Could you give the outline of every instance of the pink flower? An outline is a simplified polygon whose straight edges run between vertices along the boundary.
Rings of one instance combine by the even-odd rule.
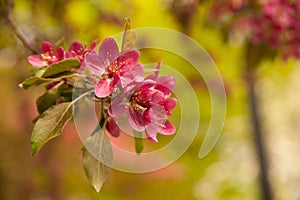
[[[94,40],[92,43],[90,48],[87,47],[87,45],[83,45],[78,41],[73,42],[70,46],[69,49],[69,51],[65,53],[65,58],[75,58],[79,60],[81,64],[82,64],[87,53],[88,53],[94,50],[95,49],[97,44],[97,40]]]
[[[274,22],[275,25],[279,27],[277,28],[286,28],[291,27],[294,23],[294,8],[292,4],[288,1],[284,0],[285,1],[268,1],[263,5],[262,10],[264,15]]]
[[[96,85],[95,90],[95,95],[100,98],[108,97],[112,92],[116,84],[120,81],[121,84],[127,84],[133,81],[143,81],[143,76],[144,70],[142,65],[138,64],[139,54],[138,50],[130,50],[124,51],[119,53],[118,47],[114,39],[110,38],[106,38],[101,44],[97,53],[92,51],[87,54],[85,59],[85,63],[92,72],[96,75],[101,77],[101,78]]]
[[[172,123],[168,120],[166,118],[167,115],[171,115],[171,111],[175,106],[177,102],[175,98],[170,98],[170,92],[164,93],[169,90],[161,85],[157,83],[148,83],[143,85],[134,92],[129,101],[130,102],[129,111],[129,122],[132,127],[133,128],[138,131],[145,131],[148,138],[152,141],[157,142],[157,137],[156,139],[157,132],[160,132],[161,134],[168,135],[175,133],[176,129]]]
[[[28,61],[34,66],[37,67],[41,67],[53,64],[54,63],[58,62],[64,59],[64,51],[63,47],[59,47],[56,52],[55,54],[54,52],[54,48],[52,44],[46,41],[44,41],[41,46],[41,54],[39,55],[32,55],[28,57]]]
[[[143,82],[130,84],[126,87],[124,89],[125,94],[114,99],[111,103],[109,110],[109,115],[113,117],[118,117],[125,111],[127,112],[130,126],[137,131],[145,131],[148,139],[154,142],[157,142],[157,134],[158,132],[164,135],[170,135],[175,133],[176,129],[174,125],[165,117],[171,116],[171,110],[175,107],[177,103],[176,99],[170,97],[171,91],[175,89],[176,82],[174,78],[169,76],[158,77],[158,71],[152,74],[148,75]],[[129,99],[129,102],[125,103],[125,99]],[[157,67],[159,71],[160,66],[160,62]]]
[[[276,50],[283,53],[283,58],[294,57],[299,58],[300,56],[299,44],[300,26],[300,0],[262,0],[264,1],[257,0],[253,1],[247,0],[238,0],[237,6],[233,10],[231,4],[237,1],[235,0],[223,0],[218,3],[217,2],[212,10],[212,16],[218,18],[220,22],[225,22],[225,27],[243,31],[246,35],[248,40],[255,45],[262,44],[266,44],[272,52]]]

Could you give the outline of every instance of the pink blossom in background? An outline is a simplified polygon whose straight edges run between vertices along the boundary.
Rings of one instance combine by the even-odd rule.
[[[216,3],[212,10],[212,17],[221,21],[226,16],[232,16],[225,24],[230,24],[229,28],[240,31],[245,32],[247,39],[254,44],[259,44],[263,43],[269,45],[270,49],[281,51],[284,59],[291,57],[300,58],[300,50],[299,46],[300,42],[300,1],[298,0],[290,1],[292,0],[258,0],[254,1],[240,0],[227,0]]]

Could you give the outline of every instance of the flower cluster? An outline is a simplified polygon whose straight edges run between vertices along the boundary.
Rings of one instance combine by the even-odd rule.
[[[120,130],[116,122],[116,118],[121,116],[124,113],[128,115],[128,120],[131,127],[136,131],[145,131],[147,138],[153,142],[157,142],[157,132],[166,135],[174,134],[176,130],[175,126],[166,118],[171,115],[172,109],[176,106],[177,102],[176,98],[171,98],[171,93],[175,88],[176,82],[174,78],[170,76],[158,77],[161,63],[159,62],[154,73],[144,77],[144,66],[139,63],[140,52],[134,49],[119,51],[116,41],[112,38],[106,38],[101,43],[97,52],[96,45],[97,41],[93,42],[90,48],[76,41],[71,44],[68,51],[64,51],[63,47],[60,46],[55,52],[52,44],[46,41],[41,44],[41,55],[32,55],[27,58],[31,64],[39,69],[70,58],[76,58],[81,64],[80,70],[74,70],[86,78],[83,81],[92,83],[95,97],[101,101],[109,104],[103,114],[105,128],[112,136],[116,137],[120,135]],[[68,88],[71,82],[64,78],[63,80],[50,81],[46,87],[48,91],[62,83],[68,83]],[[57,100],[62,104],[61,98],[57,98],[54,104],[58,104]]]
[[[133,48],[136,40],[135,31],[130,31],[130,22],[127,18],[122,41],[122,47],[120,51],[114,38],[107,38],[102,41],[98,49],[96,39],[89,47],[77,41],[73,42],[66,52],[63,46],[56,47],[46,41],[42,43],[39,55],[29,55],[28,60],[35,68],[33,76],[29,77],[19,84],[24,90],[34,86],[44,86],[44,93],[36,101],[37,110],[39,115],[34,119],[34,125],[31,137],[31,154],[35,156],[48,141],[59,136],[65,126],[74,116],[80,113],[81,105],[85,108],[88,103],[96,104],[98,121],[90,135],[83,142],[82,155],[84,172],[98,193],[107,176],[113,159],[111,141],[107,134],[117,138],[122,132],[118,124],[118,119],[127,119],[128,125],[132,127],[136,153],[141,153],[143,149],[143,141],[141,137],[145,134],[150,141],[158,143],[157,134],[170,135],[176,133],[176,128],[168,119],[177,103],[177,99],[172,97],[172,92],[175,88],[176,82],[173,76],[159,76],[161,62],[158,63],[156,69],[145,70],[143,64],[140,63],[140,52]],[[146,71],[149,76],[144,76]]]
[[[174,126],[166,117],[171,115],[171,111],[175,107],[177,102],[175,98],[170,97],[172,90],[174,90],[176,83],[174,78],[169,76],[162,77],[158,77],[158,73],[160,68],[160,62],[154,73],[144,78],[144,66],[138,62],[140,56],[138,50],[128,50],[119,52],[118,47],[114,39],[110,38],[106,38],[100,45],[98,52],[92,51],[87,54],[84,63],[98,79],[95,89],[95,95],[99,98],[105,98],[109,97],[111,100],[108,111],[109,117],[106,124],[106,129],[114,136],[118,136],[120,131],[114,119],[120,116],[125,112],[128,116],[129,123],[134,130],[139,131],[145,131],[148,139],[152,141],[157,142],[156,136],[158,132],[165,135],[169,135],[175,133],[176,129]]]
[[[174,133],[176,129],[172,123],[168,120],[167,120],[166,116],[171,116],[171,110],[175,107],[177,103],[176,99],[170,97],[172,91],[175,87],[176,83],[174,77],[168,76],[158,77],[158,73],[160,68],[160,63],[158,63],[156,72],[146,77],[142,82],[138,83],[134,82],[124,87],[121,92],[121,95],[116,96],[111,103],[109,110],[109,115],[112,117],[116,117],[120,116],[123,112],[127,113],[129,121],[130,126],[137,131],[145,131],[148,139],[154,142],[158,142],[156,137],[158,132],[165,135],[170,135]]]
[[[28,58],[29,63],[36,67],[44,67],[69,58],[75,58],[79,60],[81,64],[82,63],[86,54],[96,48],[97,40],[95,40],[91,45],[91,47],[89,48],[81,43],[77,41],[73,42],[70,46],[68,51],[65,51],[63,47],[59,46],[55,53],[54,48],[54,47],[50,42],[46,41],[43,42],[40,49],[41,53],[40,55],[30,55]]]
[[[245,0],[228,0],[216,5],[213,10],[213,16],[220,19],[230,15],[232,16],[231,27],[237,30],[246,30],[249,41],[254,44],[259,44],[263,43],[268,44],[271,49],[282,51],[284,58],[293,57],[300,58],[300,52],[299,44],[300,40],[300,1],[296,0],[292,1],[288,0],[257,0],[253,1]]]

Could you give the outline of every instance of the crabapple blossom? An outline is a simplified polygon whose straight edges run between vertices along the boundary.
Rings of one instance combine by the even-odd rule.
[[[40,55],[30,55],[28,58],[29,63],[36,67],[43,67],[60,61],[64,59],[64,51],[63,47],[58,47],[57,51],[54,54],[54,49],[53,45],[49,42],[48,41],[44,41],[42,44],[40,49],[41,53]]]
[[[115,86],[119,81],[123,84],[127,84],[133,81],[139,81],[143,80],[144,69],[142,65],[138,64],[139,56],[139,52],[136,50],[130,50],[119,52],[118,47],[114,39],[110,38],[105,38],[101,44],[97,53],[92,51],[87,54],[85,59],[85,63],[92,72],[96,75],[100,77],[100,79],[97,84],[95,88],[95,95],[100,98],[103,98],[108,96],[112,93]]]
[[[158,132],[164,135],[170,135],[175,133],[176,129],[174,125],[165,117],[170,116],[172,109],[176,106],[177,102],[176,98],[171,98],[171,92],[175,89],[176,83],[175,79],[173,77],[169,76],[158,77],[159,67],[160,69],[160,62],[157,67],[157,71],[145,78],[143,82],[138,83],[134,82],[128,85],[122,90],[121,95],[113,99],[109,108],[108,112],[110,116],[115,117],[120,116],[123,112],[127,113],[130,126],[137,131],[145,131],[147,138],[153,142],[157,142],[157,134]],[[125,101],[128,99],[128,102]]]

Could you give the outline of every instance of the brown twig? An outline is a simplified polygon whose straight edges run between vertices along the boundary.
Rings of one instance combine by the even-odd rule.
[[[268,156],[267,151],[265,145],[265,141],[264,136],[262,132],[262,127],[260,121],[261,123],[259,112],[259,104],[257,95],[255,92],[255,86],[256,80],[255,71],[248,70],[250,71],[247,72],[246,79],[248,90],[249,106],[252,122],[253,128],[254,140],[256,148],[260,171],[260,183],[262,195],[262,199],[267,200],[273,200],[273,194],[270,181],[268,174]]]
[[[12,0],[6,0],[6,9],[4,17],[5,19],[12,29],[14,33],[17,37],[22,43],[24,46],[25,47],[29,50],[34,54],[38,54],[38,53],[27,40],[24,36],[20,31],[11,18],[10,15],[12,9],[14,4],[14,1]]]

